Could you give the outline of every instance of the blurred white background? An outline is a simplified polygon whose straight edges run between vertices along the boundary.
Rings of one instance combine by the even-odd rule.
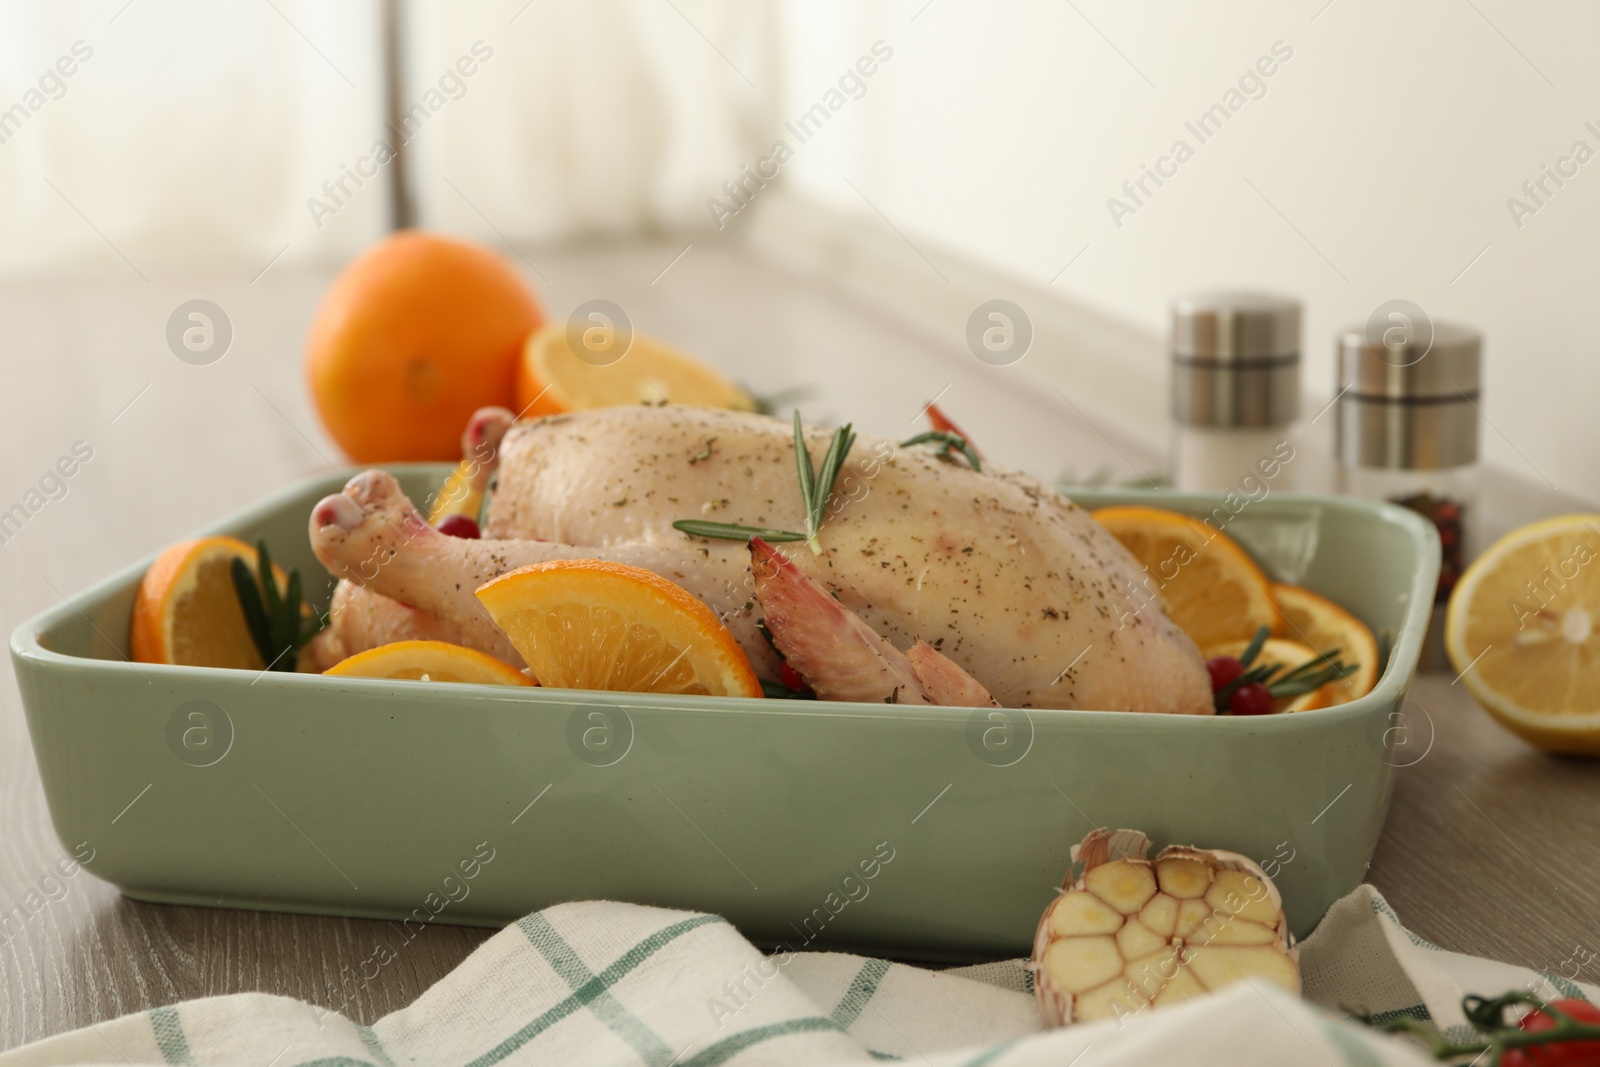
[[[938,292],[942,267],[967,260],[1160,335],[1169,298],[1182,290],[1227,285],[1265,286],[1305,300],[1308,414],[1332,396],[1331,335],[1393,297],[1485,330],[1485,455],[1529,480],[1600,499],[1600,423],[1587,410],[1600,382],[1587,294],[1600,218],[1600,162],[1585,163],[1518,221],[1508,206],[1580,142],[1600,153],[1591,44],[1600,36],[1600,12],[1583,4],[1463,0],[1168,3],[773,0],[517,0],[449,4],[403,3],[401,108],[427,107],[405,156],[420,223],[521,248],[635,234],[737,242],[769,202],[800,199],[871,227],[891,226],[932,268],[920,282]],[[108,0],[0,9],[0,271],[15,279],[229,271],[251,276],[273,264],[338,263],[381,234],[392,219],[386,167],[327,212],[312,206],[386,134],[381,9],[373,2]],[[794,150],[778,177],[718,230],[707,202],[782,139]],[[1276,47],[1281,60],[1203,145],[1188,128]],[[1182,138],[1194,154],[1119,221],[1107,205]],[[846,100],[804,144],[786,128],[833,89]],[[70,77],[40,84],[79,40],[93,52]],[[864,78],[840,81],[878,43],[893,53]],[[1128,387],[1147,391],[1158,366],[1128,367]]]

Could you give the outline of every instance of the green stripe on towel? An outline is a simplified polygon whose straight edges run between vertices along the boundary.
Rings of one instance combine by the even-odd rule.
[[[679,1067],[716,1067],[744,1050],[767,1041],[800,1033],[830,1032],[840,1032],[839,1026],[833,1019],[817,1016],[800,1018],[756,1028],[733,1035],[706,1048],[699,1053],[680,1062]]]
[[[171,1006],[150,1010],[147,1014],[157,1044],[167,1064],[191,1067],[194,1063],[178,1011]]]
[[[675,1058],[673,1052],[655,1032],[620,1004],[609,992],[610,982],[605,982],[587,1001],[587,1007],[616,1034],[628,1043],[646,1063],[670,1064]],[[575,993],[588,988],[600,980],[583,962],[574,950],[540,912],[522,919],[518,924],[531,943]]]
[[[890,968],[888,960],[870,959],[858,971],[847,990],[832,1013],[832,1017],[841,1028],[847,1030],[853,1025],[875,993],[879,983]]]
[[[466,1067],[489,1067],[507,1058],[551,1026],[585,1006],[588,1002],[667,944],[686,933],[705,925],[726,922],[720,916],[700,915],[668,926],[636,945],[602,972],[591,982],[542,1014],[484,1054],[471,1061]]]
[[[1537,972],[1555,989],[1560,993],[1562,998],[1583,1000],[1588,1001],[1587,997],[1579,986],[1569,979],[1562,975],[1546,971]]]
[[[356,1029],[361,1041],[370,1054],[384,1067],[396,1067],[383,1048],[381,1042],[373,1030],[366,1026],[358,1026]]]
[[[1369,1020],[1370,1025],[1381,1026],[1397,1018],[1408,1018],[1427,1023],[1435,1022],[1425,1004],[1418,1004],[1401,1009],[1373,1013]]]

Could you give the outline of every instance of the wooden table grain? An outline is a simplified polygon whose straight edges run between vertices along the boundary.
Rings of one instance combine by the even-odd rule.
[[[275,267],[263,275],[120,278],[0,285],[0,511],[21,499],[61,454],[86,441],[94,456],[0,551],[0,622],[6,629],[226,512],[339,461],[308,407],[298,364],[306,326],[331,271]],[[8,660],[0,684],[0,1049],[178,1000],[248,990],[301,998],[368,1023],[411,1002],[481,943],[489,931],[434,925],[376,979],[344,994],[340,974],[368,956],[387,926],[359,920],[142,904],[128,900],[84,870],[65,878],[58,865],[68,854],[53,835]],[[555,315],[597,296],[620,302],[638,327],[696,349],[765,393],[809,386],[802,405],[809,417],[844,419],[890,435],[918,423],[924,402],[937,395],[992,455],[1014,457],[1042,477],[1160,467],[1148,443],[1112,437],[1081,414],[996,380],[952,344],[944,349],[875,315],[860,303],[747,258],[735,247],[697,246],[676,262],[681,245],[647,243],[521,253]],[[1600,952],[1600,763],[1545,757],[1496,727],[1447,676],[1425,676],[1414,685],[1415,721],[1432,723],[1428,755],[1399,772],[1392,813],[1369,875],[1412,929],[1440,945],[1549,970],[1561,970],[1577,948]],[[197,297],[222,306],[235,332],[228,354],[210,366],[177,360],[165,340],[168,317],[179,304]],[[1524,511],[1554,511],[1559,501],[1520,499]]]

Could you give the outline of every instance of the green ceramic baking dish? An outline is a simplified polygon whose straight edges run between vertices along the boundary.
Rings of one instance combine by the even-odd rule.
[[[1277,579],[1301,581],[1398,636],[1386,671],[1371,695],[1340,708],[1245,720],[1058,710],[993,711],[797,701],[689,698],[403,682],[131,664],[125,660],[130,605],[145,564],[129,568],[16,629],[10,647],[52,821],[64,846],[93,857],[88,868],[137,900],[401,919],[496,925],[562,900],[605,897],[721,913],[759,942],[952,960],[1021,955],[1069,862],[1069,847],[1095,825],[1141,827],[1154,841],[1232,848],[1275,870],[1295,934],[1306,934],[1332,901],[1360,882],[1383,825],[1396,764],[1395,728],[1424,634],[1440,557],[1433,528],[1407,510],[1350,499],[1275,496],[1245,506],[1228,527]],[[326,575],[310,552],[304,528],[313,503],[343,482],[334,476],[296,485],[203,531],[264,539],[316,589]],[[1206,515],[1218,497],[1084,488],[1072,495],[1087,507],[1138,501]],[[414,500],[438,484],[446,467],[395,468]]]

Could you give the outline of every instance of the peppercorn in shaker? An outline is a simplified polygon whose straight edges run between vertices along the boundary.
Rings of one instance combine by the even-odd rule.
[[[1269,478],[1274,491],[1293,488],[1288,462],[1294,458],[1291,428],[1299,412],[1300,387],[1301,311],[1297,301],[1264,293],[1220,292],[1181,298],[1172,303],[1171,380],[1173,431],[1170,461],[1173,482],[1178,489],[1222,491],[1236,489],[1243,479]]]

